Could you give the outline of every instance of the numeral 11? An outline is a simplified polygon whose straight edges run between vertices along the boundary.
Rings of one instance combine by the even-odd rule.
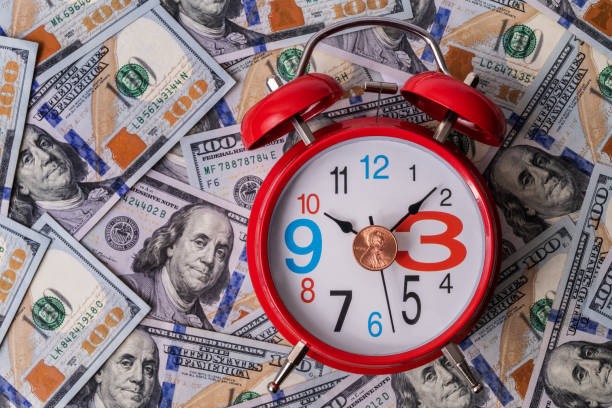
[[[347,169],[346,165],[340,172],[338,167],[336,166],[333,171],[330,172],[331,175],[334,175],[335,186],[334,190],[335,194],[339,194],[339,176],[342,175],[344,181],[343,186],[344,186],[343,190],[344,194],[347,194]]]

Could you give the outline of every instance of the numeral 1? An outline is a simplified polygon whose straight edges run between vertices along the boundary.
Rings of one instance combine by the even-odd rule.
[[[342,175],[344,179],[344,194],[347,194],[347,167],[345,166],[340,172],[337,166],[336,166],[332,172],[329,174],[334,175],[335,187],[335,194],[339,194],[339,175]]]

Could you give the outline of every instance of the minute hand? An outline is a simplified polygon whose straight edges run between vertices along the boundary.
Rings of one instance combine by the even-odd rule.
[[[417,214],[423,202],[432,194],[433,194],[437,187],[434,187],[428,194],[419,201],[410,205],[408,212],[389,230],[392,232],[404,222],[410,215],[414,215]]]

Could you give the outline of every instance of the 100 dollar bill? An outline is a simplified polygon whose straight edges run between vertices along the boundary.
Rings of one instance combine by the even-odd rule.
[[[190,184],[198,188],[249,209],[252,207],[256,195],[268,172],[283,154],[287,137],[283,136],[267,145],[252,151],[247,151],[242,143],[240,132],[240,124],[184,137],[180,141],[187,168]]]
[[[42,213],[48,213],[80,240],[127,190],[187,132],[200,117],[218,101],[234,82],[184,31],[162,8],[153,4],[140,7],[146,13],[133,21],[68,68],[50,84],[44,84],[48,89],[30,109],[15,179],[22,185],[11,206],[11,217],[27,225]],[[36,160],[48,154],[49,160]]]
[[[145,316],[150,308],[124,284],[60,226],[48,216],[42,216],[33,228],[50,238],[51,242],[29,287],[0,349],[0,400],[5,400],[15,407],[64,407],[71,399]]]
[[[248,110],[271,92],[266,85],[266,80],[273,75],[284,85],[294,79],[297,73],[297,68],[303,52],[303,45],[298,45],[291,47],[266,52],[239,60],[228,62],[221,65],[237,81],[237,85],[233,87],[206,117],[190,133],[200,132],[223,126],[228,126],[240,123]],[[314,72],[323,73],[329,75],[338,81],[344,92],[339,101],[334,104],[336,108],[348,106],[361,102],[365,97],[362,85],[367,81],[378,81],[397,82],[396,80],[372,70],[338,57],[332,52],[325,52],[317,47],[313,52],[305,73]]]
[[[38,83],[41,84],[53,75],[49,70],[56,64],[64,60],[75,60],[77,54],[82,51],[83,47],[103,36],[103,31],[115,23],[120,23],[133,11],[143,4],[143,0],[79,0],[71,2],[67,2],[52,0],[0,0],[0,35],[25,39],[40,44],[36,70]]]
[[[0,271],[2,269],[0,289],[0,343],[1,343],[15,315],[23,297],[35,273],[50,242],[49,238],[19,224],[5,217],[0,216]]]
[[[609,328],[612,328],[612,315],[610,299],[611,295],[612,265],[612,257],[606,256],[605,260],[599,270],[598,277],[589,289],[589,292],[585,302],[586,306],[583,313],[589,318]]]
[[[138,328],[147,332],[156,343],[160,358],[159,380],[163,389],[162,400],[166,407],[208,407],[213,408],[232,405],[246,398],[267,394],[267,384],[273,380],[284,361],[291,348],[194,328],[176,325],[151,319],[145,319]],[[287,387],[331,373],[331,369],[309,358],[305,358],[292,372],[284,384]]]
[[[415,16],[411,22],[428,31],[438,42],[451,74],[462,82],[469,72],[475,72],[480,78],[478,89],[494,101],[509,116],[546,61],[548,56],[563,33],[563,29],[533,8],[523,2],[503,2],[492,0],[426,0],[419,2],[419,9],[413,11]],[[390,68],[395,70],[404,81],[414,74],[426,70],[436,70],[437,66],[430,49],[410,35],[396,30],[391,37],[381,26],[373,29],[342,35],[325,40],[325,44],[334,47],[339,56],[380,72],[390,72]]]
[[[469,336],[469,342],[475,345],[487,364],[476,364],[476,368],[482,371],[480,376],[486,381],[496,381],[488,386],[495,391],[497,399],[491,399],[491,407],[497,406],[498,401],[505,407],[520,407],[525,396],[544,330],[571,242],[574,230],[574,223],[567,217],[543,233],[505,261],[500,272],[500,277],[491,302]],[[496,374],[489,375],[489,370]]]
[[[235,320],[261,309],[251,283],[246,262],[245,247],[249,211],[236,205],[167,177],[154,171],[150,171],[128,191],[85,237],[82,242],[88,248],[118,276],[130,283],[134,290],[148,300],[153,309],[150,316],[157,319],[192,326],[209,327],[221,331]],[[222,274],[212,285],[205,285],[200,289],[201,295],[193,305],[193,312],[183,313],[174,305],[175,299],[162,295],[176,284],[161,279],[164,268],[172,279],[183,273],[204,274],[211,273],[208,268],[200,267],[200,263],[213,263],[201,252],[213,238],[217,264],[224,266]],[[188,265],[189,273],[179,265],[170,265],[171,258],[166,253],[182,238],[189,243],[178,255]],[[195,288],[197,282],[184,278]],[[192,227],[189,231],[185,228],[186,223]],[[231,232],[224,230],[228,224]],[[177,293],[175,297],[184,298]]]
[[[612,359],[607,343],[611,335],[610,330],[589,319],[584,313],[587,295],[591,288],[605,257],[609,252],[612,242],[611,226],[606,224],[612,219],[612,207],[610,203],[612,196],[612,168],[598,163],[594,169],[585,197],[567,259],[546,326],[539,354],[534,366],[524,405],[532,408],[557,406],[563,407],[568,396],[584,405],[606,404],[610,395],[608,376]]]
[[[321,1],[295,0],[274,1],[254,0],[224,8],[222,12],[210,10],[214,7],[204,3],[189,3],[186,8],[184,3],[171,0],[165,0],[164,5],[179,22],[217,61],[224,62],[246,57],[261,52],[285,47],[306,42],[311,35],[329,25],[354,17],[389,15],[396,18],[408,18],[412,16],[409,0],[378,0],[374,1],[356,0],[325,0]]]
[[[481,160],[488,167],[484,173],[492,187],[493,196],[500,209],[503,235],[506,248],[518,249],[561,216],[566,215],[577,216],[594,164],[598,162],[610,163],[610,149],[606,140],[612,130],[612,106],[602,93],[598,78],[605,68],[606,61],[602,54],[567,32],[558,44],[533,84],[510,119],[511,126],[500,148]]]
[[[272,406],[277,407],[300,408],[311,405],[350,374],[340,371],[333,372],[292,386],[285,386],[276,394],[267,393],[256,397],[257,393],[245,395],[240,400],[237,397],[235,406],[242,408],[268,408]],[[243,400],[247,401],[241,402]]]
[[[606,53],[608,55],[612,55],[612,21],[611,19],[612,13],[611,9],[612,5],[609,0],[591,0],[579,1],[557,0],[525,0],[531,5],[549,16],[561,26],[567,29],[588,41],[590,45],[599,48],[600,52]]]
[[[7,216],[15,169],[27,111],[38,45],[36,43],[4,37],[0,37],[0,86],[2,97],[0,104],[0,204],[0,214]]]

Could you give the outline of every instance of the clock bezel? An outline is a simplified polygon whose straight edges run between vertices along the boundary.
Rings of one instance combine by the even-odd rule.
[[[252,283],[258,299],[269,319],[283,336],[294,345],[301,340],[310,348],[308,355],[314,359],[337,369],[364,374],[381,374],[403,371],[417,367],[440,356],[442,347],[451,341],[458,342],[467,335],[484,310],[493,289],[499,269],[501,240],[499,222],[495,205],[482,177],[476,168],[464,156],[451,146],[444,146],[432,139],[432,131],[406,121],[389,118],[357,118],[330,125],[314,133],[316,141],[309,146],[301,142],[292,147],[274,166],[262,184],[253,205],[247,233],[247,258]],[[268,257],[268,227],[279,197],[287,184],[302,165],[322,151],[340,142],[373,135],[393,137],[415,143],[431,151],[454,168],[467,184],[477,203],[483,223],[485,235],[485,256],[482,273],[473,297],[464,311],[443,334],[415,349],[407,352],[381,356],[363,355],[347,352],[331,346],[309,333],[291,314],[283,303],[276,289],[270,271]]]

